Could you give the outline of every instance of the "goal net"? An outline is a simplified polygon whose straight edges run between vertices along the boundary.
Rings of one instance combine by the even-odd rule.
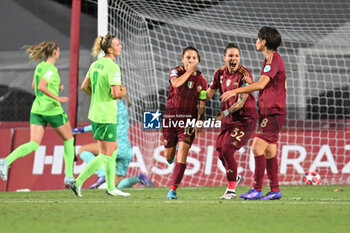
[[[350,136],[348,128],[350,115],[350,22],[350,1],[300,0],[289,2],[281,0],[266,1],[242,0],[213,1],[205,0],[153,0],[110,0],[108,4],[108,31],[119,37],[123,47],[122,55],[116,60],[121,67],[122,79],[128,90],[128,95],[134,104],[129,110],[131,122],[130,137],[134,153],[134,158],[129,169],[129,176],[134,175],[141,170],[151,177],[156,186],[168,186],[170,181],[173,165],[168,165],[162,155],[164,150],[162,143],[160,130],[143,129],[144,111],[164,111],[169,86],[168,75],[171,68],[181,64],[181,53],[184,47],[193,46],[198,49],[201,57],[199,68],[210,84],[215,70],[224,64],[222,57],[224,49],[228,43],[232,42],[237,44],[241,50],[241,63],[251,71],[256,82],[259,78],[264,56],[254,48],[258,30],[263,26],[273,26],[279,30],[283,38],[283,42],[278,51],[284,59],[287,78],[287,122],[280,135],[277,151],[281,184],[300,184],[302,174],[309,169],[320,173],[322,184],[344,184],[350,182]],[[195,139],[189,154],[187,169],[181,186],[226,185],[225,172],[219,161],[215,148],[217,131],[206,130],[200,137]],[[239,167],[238,173],[244,177],[244,184],[252,185],[254,165],[251,141],[235,154]],[[212,100],[206,103],[206,118],[212,118],[220,109],[219,97],[217,93]]]

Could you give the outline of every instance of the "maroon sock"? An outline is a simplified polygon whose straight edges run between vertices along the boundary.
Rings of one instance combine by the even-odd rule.
[[[266,167],[267,173],[270,183],[270,187],[272,192],[278,192],[279,188],[278,173],[278,162],[276,156],[275,157],[271,159],[267,159],[266,162]]]
[[[220,161],[221,161],[223,166],[225,167],[225,161],[222,153],[221,152],[220,150],[219,157]]]
[[[231,146],[224,146],[223,148],[223,152],[222,154],[224,159],[224,163],[226,170],[226,174],[228,182],[234,182],[236,181],[237,173],[237,163],[234,156],[236,150]]]
[[[265,154],[254,157],[255,161],[255,165],[254,180],[253,188],[259,191],[262,191],[263,182],[265,170],[266,164],[266,160],[264,155]]]
[[[180,184],[184,174],[186,168],[186,164],[178,163],[176,161],[174,171],[172,175],[172,179],[171,182],[172,186],[178,187],[177,186]]]

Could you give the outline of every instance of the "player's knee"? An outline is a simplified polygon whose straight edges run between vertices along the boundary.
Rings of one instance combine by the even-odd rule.
[[[275,153],[269,151],[265,151],[265,155],[264,153],[266,159],[271,159],[275,157]]]
[[[169,162],[172,161],[173,158],[172,153],[164,153],[164,155],[165,159]]]
[[[263,149],[262,149],[258,147],[254,147],[253,145],[252,149],[252,153],[253,151],[254,156],[261,156],[259,155],[265,154]]]

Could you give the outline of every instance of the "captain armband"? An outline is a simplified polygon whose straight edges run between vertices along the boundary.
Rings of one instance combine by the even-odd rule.
[[[201,90],[199,94],[199,99],[202,100],[206,100],[207,98],[207,92],[205,90]]]

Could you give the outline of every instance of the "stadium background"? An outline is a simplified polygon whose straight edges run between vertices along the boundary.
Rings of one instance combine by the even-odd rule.
[[[161,142],[159,132],[142,131],[142,111],[164,109],[168,85],[167,74],[170,68],[179,64],[182,48],[189,44],[194,45],[201,51],[202,61],[200,68],[210,83],[214,69],[222,64],[221,57],[225,46],[229,41],[238,43],[242,51],[242,63],[252,71],[254,79],[258,79],[262,59],[254,49],[257,28],[270,23],[280,29],[285,40],[279,52],[285,56],[288,84],[288,122],[281,136],[279,156],[285,156],[286,165],[281,164],[282,181],[288,184],[300,184],[300,173],[314,166],[315,159],[319,159],[316,168],[323,178],[325,184],[349,183],[350,168],[348,155],[350,148],[348,122],[350,115],[349,85],[350,81],[349,69],[350,63],[349,41],[350,37],[350,14],[348,1],[334,1],[331,6],[327,1],[298,1],[290,5],[278,0],[270,1],[184,1],[176,6],[173,1],[111,1],[109,30],[120,37],[124,47],[123,56],[118,59],[134,105],[130,110],[132,126],[130,135],[135,157],[129,173],[133,174],[141,170],[151,176],[157,186],[166,186],[171,168],[161,160]],[[71,1],[3,0],[0,4],[1,39],[0,56],[0,124],[2,146],[0,150],[0,157],[6,156],[10,150],[28,140],[28,126],[29,112],[34,95],[30,88],[34,66],[20,47],[46,40],[54,40],[60,44],[62,53],[57,65],[65,88],[62,94],[68,96],[69,80],[69,42]],[[12,174],[7,187],[10,191],[25,188],[34,189],[61,189],[62,169],[61,143],[50,129],[46,134],[42,147],[33,155],[17,161],[11,169]],[[222,185],[224,181],[222,169],[216,161],[215,148],[215,132],[206,132],[203,138],[199,139],[192,149],[189,171],[184,180],[185,186],[210,185]],[[91,62],[90,49],[97,34],[96,1],[82,1],[79,71],[79,85]],[[239,153],[239,159],[242,163],[241,171],[246,176],[245,185],[251,183],[252,162],[249,145]],[[89,99],[78,89],[78,125],[86,125]],[[227,9],[220,13],[223,24],[218,21],[207,23],[198,24],[201,15],[209,14],[217,9]],[[218,95],[207,107],[207,118],[219,109]],[[77,146],[92,141],[91,134],[77,137]],[[237,16],[238,22],[232,21],[232,28],[226,26],[226,16]],[[149,38],[143,39],[143,32],[135,32],[142,27],[149,33]],[[180,12],[189,18],[175,20],[174,16]],[[226,33],[215,32],[214,27],[222,28]],[[309,82],[300,83],[301,75]],[[76,174],[83,166],[76,166]],[[1,184],[0,190],[5,190],[5,184]],[[301,98],[300,88],[305,88]],[[192,4],[194,9],[185,8]],[[127,21],[132,26],[125,27]],[[325,55],[325,51],[335,51]]]

